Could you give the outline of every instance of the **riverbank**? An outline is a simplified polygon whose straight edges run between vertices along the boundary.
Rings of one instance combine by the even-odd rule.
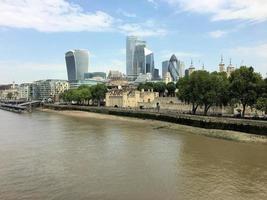
[[[225,130],[207,129],[200,128],[172,123],[168,122],[159,121],[158,120],[156,124],[154,120],[147,119],[129,118],[125,118],[125,117],[106,114],[101,114],[93,112],[62,110],[61,111],[50,109],[40,109],[41,111],[53,113],[62,115],[75,117],[80,118],[94,118],[104,120],[115,120],[128,121],[130,120],[131,122],[140,123],[140,126],[145,125],[143,124],[151,126],[155,129],[178,130],[182,130],[186,134],[194,134],[217,138],[229,140],[241,142],[258,143],[267,144],[267,137],[263,136],[245,133],[234,131]]]
[[[44,108],[56,110],[72,110],[90,112],[121,116],[128,117],[132,117],[144,119],[149,119],[179,124],[208,129],[229,130],[248,133],[259,135],[267,136],[267,121],[253,120],[232,118],[219,117],[201,116],[192,115],[176,113],[176,112],[168,110],[169,111],[162,111],[158,112],[151,110],[124,109],[120,108],[100,107],[81,106],[67,105],[62,105],[47,104],[43,105],[43,109]]]

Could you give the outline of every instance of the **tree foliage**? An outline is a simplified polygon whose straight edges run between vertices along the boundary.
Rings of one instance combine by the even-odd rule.
[[[196,71],[192,73],[189,77],[187,76],[181,79],[177,82],[178,94],[177,92],[178,98],[187,103],[192,103],[192,113],[195,114],[199,106],[204,106],[204,114],[206,115],[211,106],[215,105],[219,106],[226,105],[229,99],[228,96],[228,87],[229,85],[228,80],[225,74],[219,73],[213,72],[215,73],[210,73],[206,71],[200,70],[202,71]]]
[[[249,106],[253,107],[256,103],[261,89],[262,79],[260,75],[260,74],[254,72],[254,69],[251,67],[247,67],[243,66],[238,69],[234,71],[231,75],[229,79],[230,81],[230,93],[231,97],[236,103],[240,103],[243,107],[242,114],[243,118],[245,115],[246,107]]]
[[[87,103],[88,105],[90,100],[96,101],[100,106],[100,102],[105,98],[105,94],[107,91],[107,89],[105,85],[103,84],[97,84],[99,85],[91,86],[83,85],[76,89],[71,89],[61,94],[61,98],[66,102],[70,103],[73,101],[77,102],[77,104],[84,104]]]

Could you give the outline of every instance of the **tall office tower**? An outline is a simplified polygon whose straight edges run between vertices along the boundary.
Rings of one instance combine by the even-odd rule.
[[[136,76],[136,74],[134,72],[134,67],[133,69],[134,61],[134,57],[135,49],[137,45],[142,45],[146,46],[146,42],[144,41],[139,40],[138,37],[134,36],[128,36],[126,39],[126,73],[127,77]]]
[[[178,60],[178,66],[177,64],[178,69],[177,70],[179,74],[179,77],[184,77],[185,76],[184,72],[185,74],[185,65],[183,61]]]
[[[137,44],[135,48],[133,62],[133,72],[132,76],[135,78],[137,78],[141,72],[141,74],[144,74],[151,73],[153,76],[154,68],[154,57],[153,52],[146,48],[147,47],[143,44]]]
[[[71,50],[67,52],[66,51],[65,58],[68,76],[68,79],[71,83],[71,81],[84,80],[84,73],[87,73],[88,71],[89,59],[89,54],[88,50]]]
[[[154,55],[152,51],[146,48],[145,47],[145,52],[146,64],[145,73],[150,73],[152,74],[152,78],[154,74]]]
[[[219,72],[224,72],[225,70],[225,65],[223,61],[223,56],[221,56],[221,61],[219,65]]]
[[[162,77],[163,79],[168,71],[169,61],[167,60],[168,61],[163,61],[162,64]]]
[[[168,68],[168,72],[169,72],[172,78],[172,81],[178,81],[179,77],[179,73],[177,69],[178,69],[178,61],[175,55],[173,54],[170,59]]]

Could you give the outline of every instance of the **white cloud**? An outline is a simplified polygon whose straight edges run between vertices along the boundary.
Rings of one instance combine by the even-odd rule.
[[[147,0],[148,2],[152,4],[155,9],[158,9],[158,2],[157,4],[156,0]]]
[[[134,13],[130,13],[125,11],[126,10],[121,9],[117,9],[116,13],[117,11],[117,13],[126,17],[133,18],[137,17],[138,16]]]
[[[119,29],[127,35],[133,35],[145,37],[148,36],[164,36],[169,32],[165,29],[160,27],[159,24],[156,23],[152,20],[148,20],[143,23],[132,23],[124,24],[119,26]]]
[[[96,32],[105,31],[122,32],[126,34],[135,34],[139,36],[157,36],[166,34],[166,30],[159,28],[159,24],[149,24],[150,21],[139,23],[127,23],[120,19],[116,19],[110,15],[102,11],[88,12],[84,11],[78,4],[71,3],[66,0],[11,0],[0,0],[0,26],[1,30],[7,28],[25,28],[34,29],[41,32],[76,32],[83,31]],[[128,17],[136,17],[136,15],[132,13],[128,13],[120,9],[116,12]]]
[[[84,11],[79,5],[70,3],[65,0],[23,0],[25,1],[17,0],[8,1],[6,0],[0,0],[0,26],[18,28],[30,28],[35,29],[39,31],[46,32],[73,31],[99,31],[106,30],[110,28],[114,22],[114,19],[109,15],[101,11],[97,11],[93,13],[89,13]]]
[[[225,20],[245,20],[254,21],[258,22],[267,20],[267,0],[161,0],[168,3],[173,6],[179,7],[185,11],[194,12],[202,14],[212,14],[212,21]]]
[[[213,38],[220,38],[226,35],[228,32],[220,30],[216,30],[216,31],[209,32],[209,35]]]

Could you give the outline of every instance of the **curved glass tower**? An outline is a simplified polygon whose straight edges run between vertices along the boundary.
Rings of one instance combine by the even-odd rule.
[[[67,70],[68,78],[69,81],[84,80],[84,73],[88,72],[89,58],[89,52],[86,50],[72,50],[65,53],[65,57]]]
[[[173,81],[178,81],[179,77],[179,73],[177,69],[178,69],[178,61],[175,55],[172,55],[169,62],[168,68],[168,72],[169,72],[171,76]]]

